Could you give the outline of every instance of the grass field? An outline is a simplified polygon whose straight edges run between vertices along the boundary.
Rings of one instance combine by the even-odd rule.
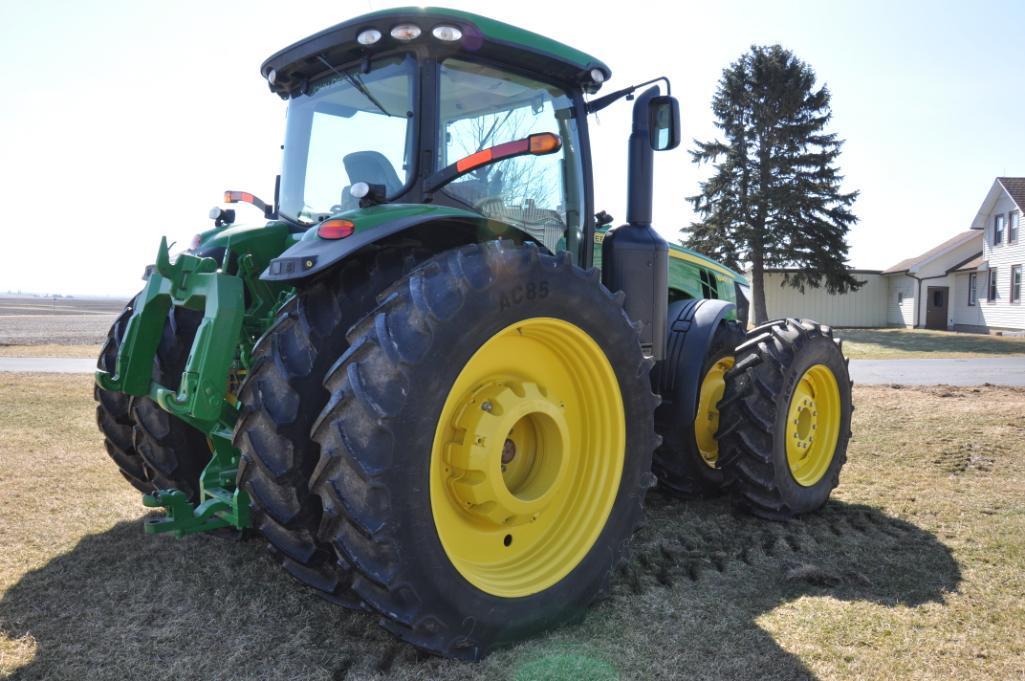
[[[497,653],[478,665],[420,656],[376,627],[373,617],[332,607],[292,582],[269,558],[260,544],[199,536],[183,540],[143,535],[140,500],[107,459],[94,425],[89,377],[0,374],[0,676],[18,679],[505,679],[937,679],[1023,679],[1025,669],[1025,390],[999,389],[856,387],[855,437],[841,486],[822,513],[786,524],[768,523],[734,513],[725,501],[675,502],[656,492],[649,495],[649,522],[635,537],[633,559],[616,573],[610,597],[589,610],[583,622]]]
[[[62,358],[86,358],[93,359],[98,357],[102,346],[98,344],[83,344],[73,345],[45,343],[33,345],[0,345],[0,357],[10,357],[33,358],[39,357]]]
[[[111,325],[125,305],[125,301],[114,300],[66,299],[54,301],[49,299],[0,297],[0,352],[0,356],[17,356],[28,357],[51,356],[69,357],[74,356],[96,356],[92,348],[103,342]],[[37,354],[42,348],[28,348],[24,346],[43,346],[47,351],[60,353],[47,355]],[[80,350],[74,346],[90,346]],[[61,351],[57,346],[67,346]],[[74,354],[79,352],[91,354]]]
[[[1025,355],[1025,337],[998,336],[977,334],[944,332],[921,329],[841,329],[836,332],[844,339],[844,351],[853,359],[950,358]]]

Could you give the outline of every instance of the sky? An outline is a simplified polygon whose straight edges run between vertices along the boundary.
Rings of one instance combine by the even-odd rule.
[[[0,135],[0,198],[3,214],[0,253],[0,290],[128,297],[140,288],[144,266],[153,261],[161,235],[182,243],[210,225],[207,215],[226,189],[248,190],[270,201],[279,166],[285,103],[269,91],[258,70],[264,58],[298,39],[367,11],[408,4],[373,0],[342,2],[183,1],[79,2],[7,0],[0,4]],[[851,266],[882,269],[967,229],[996,175],[1025,176],[1025,54],[1020,36],[1025,20],[1025,2],[800,1],[636,2],[625,4],[540,0],[449,0],[447,6],[479,13],[553,37],[604,60],[613,70],[610,90],[666,74],[681,104],[684,145],[656,156],[654,225],[673,240],[694,217],[687,200],[712,169],[693,165],[686,151],[693,139],[709,140],[717,134],[709,105],[723,69],[754,44],[780,43],[810,65],[832,93],[833,129],[846,143],[839,162],[847,189],[862,192],[853,209],[861,221],[849,232]],[[620,102],[591,119],[596,207],[624,219],[630,104]],[[260,220],[256,210],[240,205],[237,223]]]

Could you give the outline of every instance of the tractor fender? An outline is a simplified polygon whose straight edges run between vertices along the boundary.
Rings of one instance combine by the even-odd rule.
[[[260,278],[272,282],[297,282],[327,271],[366,247],[389,240],[400,240],[407,237],[439,250],[501,238],[520,243],[537,240],[526,232],[511,226],[467,211],[424,207],[429,209],[410,215],[398,216],[391,219],[373,220],[370,228],[360,229],[361,215],[343,216],[355,223],[358,229],[349,237],[338,239],[323,239],[316,235],[317,226],[313,226],[299,241],[272,260]]]
[[[735,304],[729,301],[714,299],[688,299],[673,302],[668,308],[666,350],[665,359],[657,363],[652,375],[653,390],[663,398],[663,404],[660,410],[671,412],[671,420],[676,423],[690,423],[694,418],[703,366],[718,327],[728,313],[735,308]]]

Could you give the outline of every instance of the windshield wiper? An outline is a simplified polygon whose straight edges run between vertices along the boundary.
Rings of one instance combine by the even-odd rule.
[[[333,66],[322,56],[318,56],[319,61],[321,62],[337,75],[343,77],[358,91],[362,94],[376,107],[384,114],[390,117],[392,116],[374,96],[360,79],[346,71],[340,71]]]

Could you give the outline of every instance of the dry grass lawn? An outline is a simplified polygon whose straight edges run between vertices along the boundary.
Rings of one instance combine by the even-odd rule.
[[[844,340],[844,351],[853,359],[953,358],[1016,355],[1025,355],[1025,337],[1002,336],[935,331],[922,329],[842,329],[837,332]]]
[[[633,560],[618,571],[610,597],[591,608],[583,622],[498,653],[477,665],[423,657],[377,628],[372,617],[331,606],[295,584],[271,562],[258,541],[237,542],[204,535],[182,540],[143,535],[140,500],[107,460],[93,422],[89,377],[0,374],[0,676],[21,679],[512,679],[592,679],[1025,679],[1025,390],[1003,389],[857,387],[855,435],[840,489],[822,513],[784,525],[735,514],[723,500],[682,503],[652,492],[648,525],[635,537]]]
[[[75,345],[47,343],[34,345],[0,345],[0,357],[10,357],[33,358],[39,357],[56,358],[83,358],[94,359],[98,357],[102,346],[98,344],[87,344]]]

